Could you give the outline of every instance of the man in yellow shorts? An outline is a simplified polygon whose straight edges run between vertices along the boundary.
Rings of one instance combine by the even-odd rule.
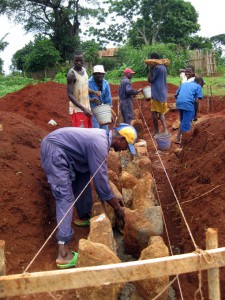
[[[163,128],[163,132],[167,131],[165,118],[165,114],[167,110],[167,70],[164,64],[159,64],[155,62],[153,62],[150,66],[150,72],[149,70],[148,80],[151,85],[151,110],[153,122],[154,130],[153,135],[159,133],[159,129],[158,120],[160,120]],[[150,59],[159,60],[160,60],[159,54],[155,53],[150,54]]]

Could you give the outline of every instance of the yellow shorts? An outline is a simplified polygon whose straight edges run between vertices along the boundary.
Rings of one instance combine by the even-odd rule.
[[[152,99],[151,100],[151,111],[156,112],[163,114],[165,114],[167,110],[167,102],[162,102]]]

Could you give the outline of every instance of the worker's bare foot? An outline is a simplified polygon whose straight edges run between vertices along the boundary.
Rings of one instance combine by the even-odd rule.
[[[68,245],[59,245],[58,256],[56,260],[56,264],[66,264],[68,263],[73,259],[74,255],[69,249]]]

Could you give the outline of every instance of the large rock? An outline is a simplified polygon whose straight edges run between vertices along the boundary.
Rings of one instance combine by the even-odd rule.
[[[110,186],[113,194],[117,197],[122,198],[122,194],[121,193],[118,189],[116,185],[111,181],[109,181]]]
[[[131,174],[138,179],[142,178],[147,172],[151,173],[152,171],[152,165],[150,159],[147,157],[136,157],[133,160],[128,162],[126,166],[126,171]]]
[[[156,202],[155,200],[154,189],[154,182],[152,177],[150,173],[146,173],[144,177],[140,179],[133,189],[133,194],[132,209],[142,209],[150,207],[155,206]]]
[[[107,201],[103,202],[99,202],[101,201],[94,203],[92,209],[92,217],[101,215],[101,214],[105,213],[109,219],[113,228],[115,227],[115,215],[114,210],[111,206],[107,204]]]
[[[109,181],[113,182],[116,187],[119,189],[117,190],[121,190],[121,187],[119,178],[117,174],[113,171],[108,168],[108,175]]]
[[[162,277],[154,278],[137,281],[133,282],[137,289],[138,294],[144,298],[145,299],[150,300],[157,296],[169,283],[169,278],[168,276],[164,276]],[[163,240],[162,237],[156,236],[150,238],[150,243],[148,247],[144,249],[141,253],[140,259],[138,260],[152,259],[154,258],[165,257],[169,255],[169,253],[168,249]],[[168,289],[167,289],[156,299],[163,300],[167,300],[168,298]]]
[[[115,254],[115,253],[106,246],[102,244],[98,243],[94,243],[88,240],[82,239],[79,241],[78,252],[78,260],[77,267],[83,267],[103,265],[107,265],[121,262],[119,258]],[[122,284],[111,284],[98,287],[89,287],[76,290],[76,298],[83,300],[97,300],[101,299],[108,300],[117,300],[119,296],[120,291],[124,285]],[[91,271],[89,276],[91,277]],[[93,277],[93,282],[95,279]]]
[[[120,156],[119,152],[115,152],[114,150],[110,149],[109,154],[107,158],[107,162],[108,168],[115,172],[118,175],[116,176],[120,176],[121,171],[122,169],[122,165],[120,160]]]
[[[131,210],[126,207],[125,214],[124,239],[125,247],[126,254],[130,254],[136,258],[139,258],[141,251],[148,246],[149,238],[152,236],[157,236],[162,235],[163,231],[163,225],[161,208],[160,206],[150,207],[145,209],[137,210]]]
[[[132,189],[130,189],[122,188],[122,191],[123,201],[126,207],[131,208],[132,204]]]
[[[138,138],[141,139],[143,138],[143,134],[144,128],[143,123],[141,119],[135,119],[133,122],[133,126],[136,130],[138,134]]]
[[[121,177],[120,178],[120,182],[122,187],[128,189],[133,189],[138,182],[138,180],[131,174],[125,171],[122,171]]]
[[[147,148],[141,146],[141,147],[135,145],[137,156],[140,157],[144,156],[148,157],[148,153]]]
[[[112,226],[110,221],[106,214],[101,214],[101,215],[91,218],[90,223],[90,234],[89,232],[88,240],[89,240],[96,243],[100,243],[105,245],[114,252],[116,253],[116,244],[113,235]]]

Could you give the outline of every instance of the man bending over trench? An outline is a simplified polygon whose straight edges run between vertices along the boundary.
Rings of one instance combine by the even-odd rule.
[[[106,201],[109,205],[113,208],[120,226],[124,226],[124,220],[125,214],[121,199],[113,195],[108,181],[106,158],[111,147],[116,151],[126,150],[128,147],[132,154],[135,154],[134,144],[137,139],[137,133],[133,126],[123,123],[121,123],[118,127],[108,133],[104,130],[72,127],[60,128],[48,134],[43,140],[41,144],[41,160],[43,169],[44,169],[54,197],[56,201],[56,216],[58,227],[56,238],[58,242],[58,255],[56,262],[58,268],[67,268],[76,266],[78,254],[70,251],[68,245],[74,233],[74,231],[71,225],[73,213],[73,204],[75,204],[77,215],[79,219],[74,222],[77,226],[86,226],[90,224],[90,216],[92,208],[92,196],[90,182],[90,176],[93,176],[94,185],[98,195],[102,202]]]

